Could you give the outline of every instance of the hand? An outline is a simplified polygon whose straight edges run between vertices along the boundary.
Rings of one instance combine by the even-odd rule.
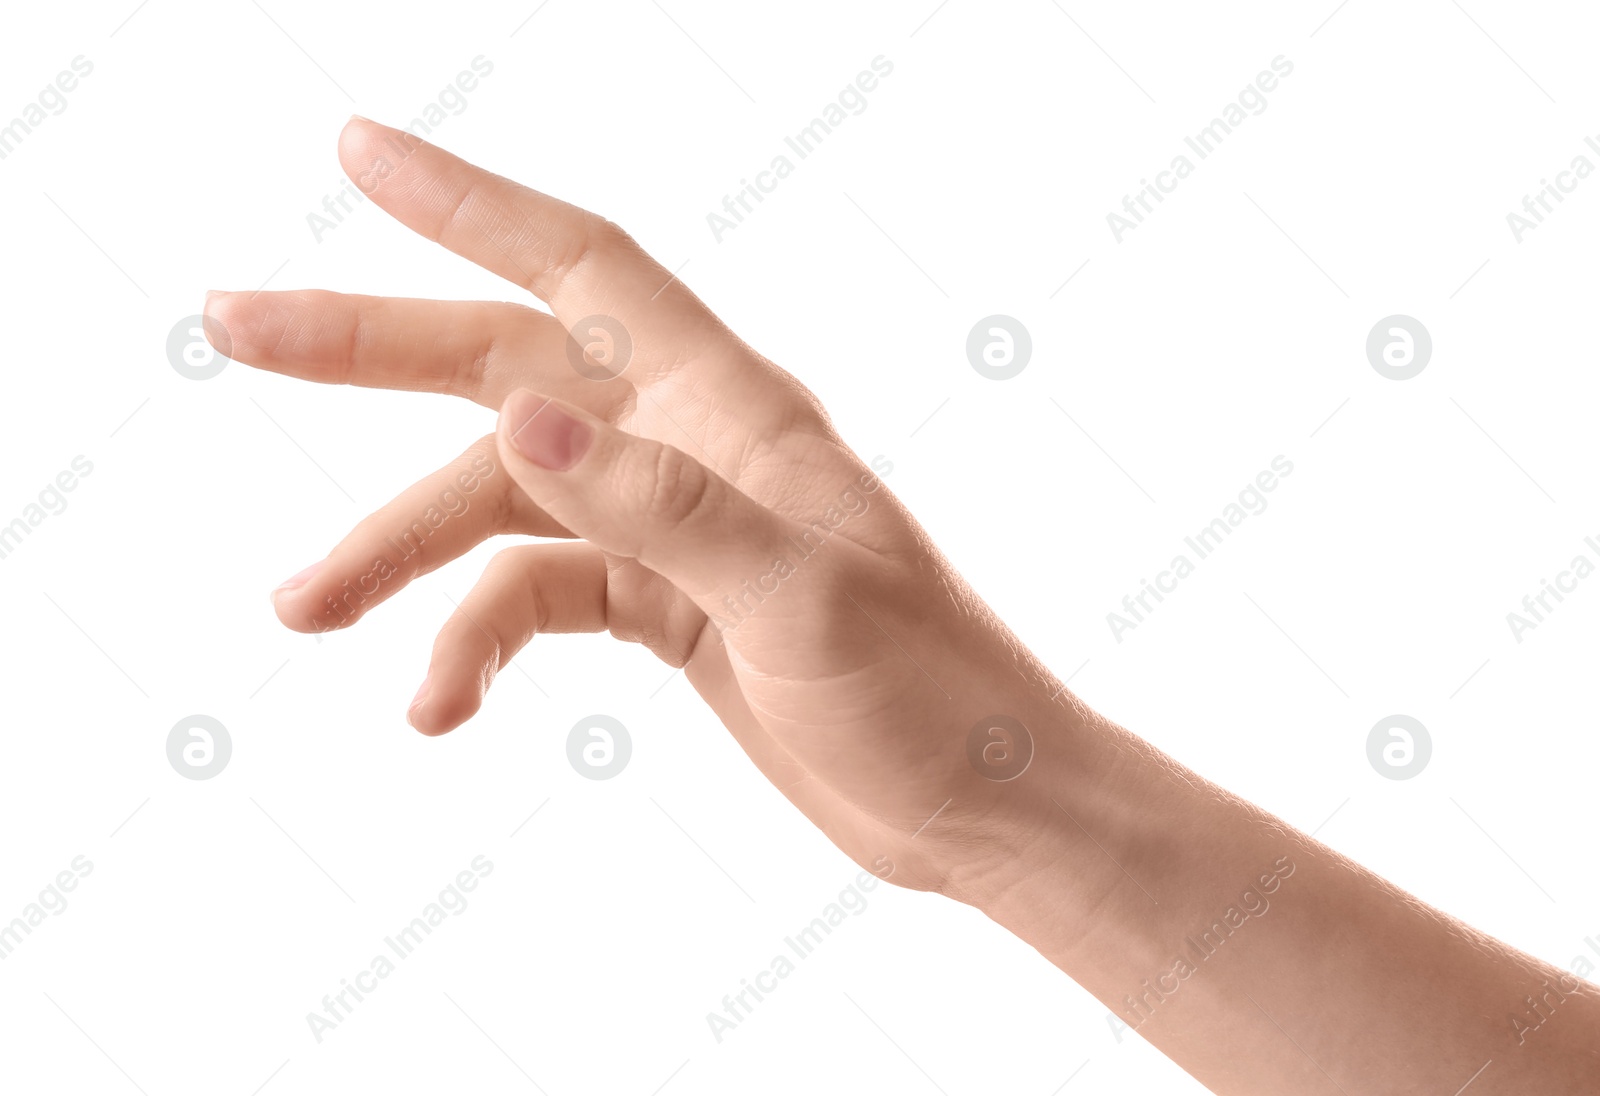
[[[970,895],[1004,887],[1002,850],[1027,844],[1050,803],[978,774],[967,753],[973,727],[997,714],[1069,724],[1073,701],[963,582],[880,479],[888,462],[863,463],[837,435],[816,398],[795,379],[737,338],[678,280],[613,223],[470,165],[401,131],[353,118],[339,139],[341,165],[371,199],[403,224],[544,300],[554,316],[521,304],[384,299],[314,291],[212,294],[206,316],[227,331],[236,360],[308,380],[454,394],[500,410],[497,430],[358,525],[325,559],[275,592],[279,619],[300,632],[347,626],[414,579],[503,532],[569,540],[504,550],[441,631],[409,721],[426,735],[450,732],[475,714],[494,675],[537,633],[602,631],[642,644],[684,672],[764,775],[856,862],[898,884]],[[1062,763],[1058,740],[1014,741],[986,726],[977,732],[995,754],[1039,749],[1038,767]]]
[[[857,863],[900,885],[939,890],[973,904],[1037,949],[1106,1004],[1113,1031],[1135,1030],[1216,1092],[1449,1091],[1467,1077],[1477,1093],[1595,1090],[1600,997],[1590,985],[1457,923],[1088,711],[1044,670],[960,579],[878,477],[887,467],[861,462],[840,439],[811,393],[728,331],[685,287],[612,223],[480,170],[401,132],[355,119],[341,136],[340,159],[358,186],[401,222],[535,294],[555,316],[514,304],[404,301],[316,292],[215,295],[208,303],[208,329],[225,328],[236,359],[310,380],[453,393],[501,410],[496,431],[358,526],[328,557],[275,592],[279,618],[302,632],[345,626],[419,575],[504,532],[563,540],[503,551],[443,630],[409,719],[423,733],[442,734],[472,717],[496,671],[537,633],[609,630],[680,666],[761,771]],[[1504,1019],[1525,1006],[1540,1017],[1535,1037]]]

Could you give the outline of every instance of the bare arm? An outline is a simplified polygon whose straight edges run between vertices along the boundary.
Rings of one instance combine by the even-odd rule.
[[[1296,1093],[1572,1093],[1600,1091],[1600,989],[1437,911],[1336,852],[1185,769],[1126,732],[1099,719],[1057,715],[1052,732],[1040,737],[1040,781],[1017,789],[1016,818],[1007,855],[973,860],[955,890],[1034,947],[1106,1004],[1120,1037],[1136,1032],[1215,1092],[1238,1096]]]
[[[1079,704],[973,593],[880,480],[885,464],[854,455],[804,386],[733,335],[697,297],[613,223],[480,169],[401,131],[354,119],[341,136],[340,155],[349,177],[395,219],[545,301],[549,313],[507,302],[408,301],[316,291],[217,294],[207,304],[207,334],[243,362],[310,380],[453,394],[500,411],[496,430],[392,501],[274,594],[282,623],[306,633],[353,625],[415,578],[504,533],[560,540],[502,551],[442,630],[407,718],[422,733],[446,734],[471,719],[495,675],[536,633],[603,631],[644,644],[684,673],[763,775],[850,857],[898,885],[943,892],[985,910],[1102,1000],[1127,1025],[1217,1092],[1235,1096],[1305,1092],[1506,1093],[1600,1091],[1596,991],[1419,903],[1358,866],[1199,778]]]

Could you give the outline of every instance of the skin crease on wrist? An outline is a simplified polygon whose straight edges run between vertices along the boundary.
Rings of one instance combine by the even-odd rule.
[[[303,633],[351,626],[415,578],[504,533],[542,539],[503,550],[440,631],[407,718],[423,734],[449,733],[473,717],[495,676],[536,634],[603,631],[646,646],[685,675],[766,778],[855,862],[898,885],[940,892],[981,909],[1100,999],[1119,1038],[1143,1037],[1214,1091],[1236,1096],[1294,1093],[1507,1093],[1600,1091],[1600,990],[1453,920],[1187,769],[1085,706],[1042,666],[958,575],[879,477],[885,468],[852,453],[809,390],[734,335],[694,294],[613,223],[466,163],[404,132],[354,118],[340,135],[338,154],[348,177],[397,221],[545,302],[548,312],[519,303],[404,300],[310,290],[210,295],[205,330],[235,360],[309,381],[457,395],[499,412],[497,427],[357,526],[322,559],[273,591],[278,619]],[[1025,769],[998,780],[968,745],[998,722],[1015,727],[1006,752],[1032,750]],[[632,349],[616,362],[591,349],[596,321]]]

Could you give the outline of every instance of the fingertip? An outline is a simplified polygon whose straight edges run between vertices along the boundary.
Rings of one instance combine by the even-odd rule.
[[[441,736],[459,727],[477,713],[482,703],[482,691],[447,681],[436,681],[434,673],[430,670],[407,712],[407,722],[421,734],[431,737]]]
[[[400,130],[358,115],[352,115],[341,130],[338,140],[338,157],[347,174],[369,198],[382,181],[398,169],[401,163],[427,142],[408,131]]]
[[[364,116],[352,113],[341,128],[340,137],[341,146],[347,137],[354,137],[364,130],[379,126],[379,124]]]
[[[280,624],[292,631],[303,634],[314,634],[336,630],[338,625],[330,625],[318,619],[314,613],[308,612],[298,605],[295,592],[274,590],[269,596],[275,614]]]
[[[352,178],[356,177],[355,167],[365,168],[372,163],[371,146],[374,138],[383,127],[367,118],[352,114],[340,131],[337,143],[338,158]]]
[[[283,581],[276,589],[274,593],[291,591],[299,589],[307,585],[327,564],[328,560],[324,558],[302,569]]]
[[[279,588],[269,595],[276,616],[284,627],[301,634],[319,634],[342,630],[354,623],[363,615],[362,608],[344,613],[325,598],[319,603],[307,593],[307,588],[291,589]]]
[[[522,388],[509,395],[502,407],[499,424],[504,443],[514,453],[535,465],[551,471],[566,471],[578,463],[588,450],[595,437],[595,431],[591,423],[558,401]]]
[[[202,312],[202,329],[206,339],[215,349],[231,360],[234,356],[235,343],[233,333],[239,325],[239,303],[246,295],[228,291],[208,290]]]
[[[216,317],[220,319],[231,303],[239,295],[231,291],[211,289],[206,292],[203,314],[208,317]]]
[[[322,619],[328,608],[326,601],[319,607],[315,601],[306,600],[307,592],[317,588],[316,578],[328,564],[328,559],[324,558],[306,567],[283,581],[269,593],[269,599],[280,622],[292,630],[303,633],[331,631],[335,626]]]
[[[517,437],[522,428],[550,402],[548,398],[527,388],[517,388],[508,394],[502,402],[497,419],[497,445],[503,456],[521,456],[517,443]]]
[[[293,611],[291,607],[286,606],[287,596],[278,590],[274,590],[269,593],[269,599],[276,617],[283,626],[293,631],[304,632],[308,630],[301,619],[301,615]]]
[[[524,387],[519,387],[508,394],[502,403],[499,414],[501,426],[509,426],[508,435],[549,402],[549,398]]]
[[[414,708],[407,711],[407,721],[417,732],[427,737],[440,737],[455,729],[456,724],[442,724],[436,721],[432,715],[423,708]]]
[[[432,675],[431,668],[424,678],[407,710],[407,722],[421,733],[428,734],[429,732],[420,718],[430,689]]]

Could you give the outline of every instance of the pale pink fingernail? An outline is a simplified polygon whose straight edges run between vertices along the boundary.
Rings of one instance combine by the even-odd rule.
[[[564,471],[572,467],[584,455],[593,439],[594,431],[588,424],[574,418],[549,400],[524,391],[516,394],[507,401],[501,415],[511,425],[510,440],[515,449],[534,464],[553,471]]]
[[[326,564],[326,558],[309,566],[287,579],[273,590],[273,594],[294,590],[302,586]]]
[[[431,668],[420,686],[407,711],[408,722],[415,726],[415,716],[418,711],[425,701],[431,685]]]

